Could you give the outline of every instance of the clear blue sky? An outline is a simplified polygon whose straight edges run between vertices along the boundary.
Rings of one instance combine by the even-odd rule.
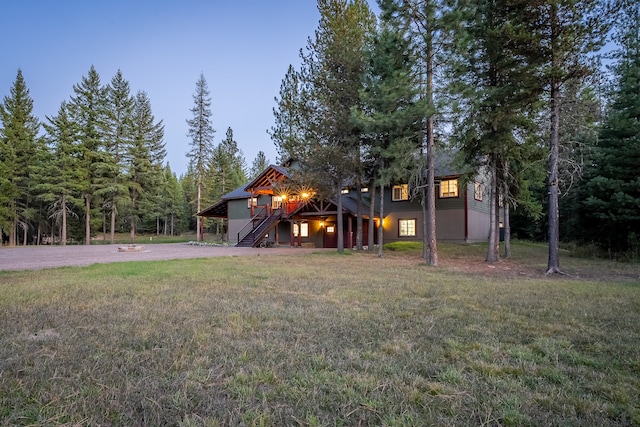
[[[34,113],[43,121],[56,114],[61,103],[73,94],[73,85],[79,83],[93,64],[100,75],[103,84],[108,83],[119,68],[130,83],[132,94],[142,89],[148,93],[156,119],[164,122],[167,159],[173,171],[180,175],[186,171],[188,144],[186,119],[191,118],[192,97],[199,74],[204,74],[210,90],[216,145],[224,138],[227,128],[231,127],[249,167],[259,150],[264,151],[271,162],[275,162],[276,150],[266,131],[273,123],[274,100],[289,64],[300,65],[299,52],[318,26],[319,14],[314,0],[254,0],[244,1],[222,0],[55,0],[8,0],[0,4],[0,27],[4,36],[0,64],[0,97],[7,96],[20,67],[34,103]],[[376,0],[369,0],[370,6],[377,12]]]

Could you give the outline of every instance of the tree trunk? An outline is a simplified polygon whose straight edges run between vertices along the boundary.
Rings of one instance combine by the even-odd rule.
[[[427,123],[427,164],[428,162],[426,201],[427,227],[426,227],[428,251],[425,258],[426,264],[432,266],[438,266],[438,261],[436,227],[435,185],[435,144],[433,130],[433,119],[429,117]]]
[[[337,252],[340,253],[344,252],[344,234],[343,236],[344,230],[343,219],[341,189],[338,184],[336,194],[337,192],[337,230],[338,234],[337,239]],[[338,182],[342,182],[339,179]],[[300,231],[298,235],[301,235]]]
[[[136,213],[136,203],[137,195],[135,190],[133,190],[132,199],[132,203],[131,205],[132,211],[130,219],[130,244],[135,244],[136,226],[137,219],[134,213],[135,211]]]
[[[494,153],[490,167],[491,171],[490,194],[490,198],[489,202],[490,206],[490,213],[489,218],[490,222],[489,235],[489,240],[487,249],[486,262],[497,262],[499,259],[499,234],[497,218],[499,218],[497,190],[496,160]],[[495,237],[497,233],[498,238]]]
[[[511,257],[510,236],[510,196],[508,183],[509,167],[508,162],[505,162],[504,168],[503,179],[502,188],[503,186],[503,204],[504,216],[503,220],[504,240],[503,242],[504,246],[504,258],[508,259]]]
[[[548,180],[548,233],[549,237],[548,266],[546,274],[560,273],[559,258],[559,199],[558,176],[559,142],[559,83],[554,81],[551,88],[551,125],[549,149]]]
[[[548,233],[549,237],[548,248],[548,266],[546,274],[560,273],[559,258],[559,207],[558,168],[559,153],[560,87],[561,81],[556,77],[551,79],[550,92],[550,128],[548,170]],[[558,36],[559,32],[558,13],[557,5],[553,2],[550,14],[551,24],[551,66],[553,70],[558,69],[558,65],[560,61],[557,57],[559,49],[558,44]]]
[[[373,253],[374,250],[375,234],[375,195],[376,193],[375,188],[375,183],[371,183],[370,188],[370,204],[369,217],[368,240],[368,250]]]
[[[196,215],[196,235],[197,233],[196,239],[197,241],[201,241],[203,240],[202,235],[202,218],[198,215]],[[201,181],[200,183],[201,178],[198,178],[197,191],[197,212],[200,212],[201,208]]]
[[[380,200],[380,223],[378,231],[378,257],[383,257],[383,238],[384,206],[384,184],[380,183],[380,196],[379,194]]]
[[[362,189],[360,184],[357,189],[357,195],[356,193],[357,201],[357,209],[356,230],[356,250],[363,251],[363,229],[362,206]]]
[[[90,245],[91,241],[91,206],[90,195],[85,195],[85,245]]]
[[[435,146],[433,118],[431,114],[427,119],[426,125],[427,139],[427,161],[428,165],[427,174],[427,212],[428,219],[427,227],[424,231],[427,235],[428,252],[425,255],[426,264],[432,266],[437,266],[438,262],[436,228],[435,186]],[[427,69],[427,93],[428,101],[430,106],[434,106],[433,93],[433,43],[434,31],[432,27],[426,37],[427,49],[426,65]]]
[[[66,246],[67,234],[67,216],[66,199],[63,195],[62,204],[62,221],[61,240],[61,244],[62,246]]]
[[[116,216],[116,211],[115,200],[112,201],[113,205],[111,210],[110,227],[110,238],[111,244],[115,244],[115,236]]]

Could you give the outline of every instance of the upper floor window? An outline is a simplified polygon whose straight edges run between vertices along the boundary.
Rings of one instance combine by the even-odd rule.
[[[257,205],[258,199],[255,197],[251,197],[253,198],[249,198],[248,201],[247,208],[256,207]]]
[[[279,209],[282,207],[283,197],[281,196],[272,196],[272,209]]]
[[[409,199],[408,184],[403,184],[399,185],[394,185],[392,188],[392,201],[398,201],[407,200]]]
[[[458,197],[459,194],[458,189],[458,182],[457,178],[452,180],[445,180],[441,181],[440,186],[439,198],[449,198]]]
[[[480,201],[484,200],[483,199],[483,187],[481,183],[475,182],[474,185],[474,196],[475,200]]]

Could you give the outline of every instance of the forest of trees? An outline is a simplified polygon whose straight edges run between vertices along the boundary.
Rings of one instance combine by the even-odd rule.
[[[440,152],[454,152],[472,174],[482,169],[491,179],[486,189],[492,208],[492,224],[486,260],[491,262],[510,255],[510,237],[549,242],[548,273],[560,272],[559,245],[561,240],[596,247],[612,256],[638,259],[640,242],[640,20],[637,3],[623,0],[379,0],[380,15],[376,17],[365,0],[318,0],[319,25],[300,53],[300,67],[290,65],[275,100],[274,124],[269,130],[280,160],[301,159],[301,177],[314,185],[319,195],[337,199],[345,182],[354,188],[369,188],[373,198],[394,182],[409,182],[412,196],[422,203],[424,222],[424,258],[429,265],[437,265],[434,164]],[[155,119],[146,93],[129,94],[129,85],[119,71],[105,86],[93,66],[56,113],[42,122],[33,115],[33,101],[20,71],[0,106],[0,227],[9,245],[39,243],[46,237],[62,244],[69,240],[87,243],[98,234],[111,241],[115,232],[172,234],[195,230],[199,241],[205,231],[224,235],[224,221],[201,222],[193,214],[256,175],[268,162],[261,151],[249,169],[231,128],[215,144],[210,92],[203,74],[197,81],[191,118],[187,119],[189,171],[178,179],[165,162],[163,123]],[[357,227],[357,247],[363,247],[361,218]],[[498,237],[501,225],[506,233],[503,245]]]
[[[289,66],[274,110],[275,124],[270,131],[281,158],[292,157],[302,160],[304,179],[313,179],[337,200],[342,183],[381,190],[392,183],[410,182],[412,196],[422,202],[425,221],[424,256],[428,264],[436,266],[434,161],[440,152],[456,153],[457,161],[470,168],[470,176],[481,170],[491,177],[486,190],[492,209],[492,224],[486,260],[491,262],[510,255],[510,237],[549,242],[548,273],[559,272],[559,240],[593,246],[618,257],[637,257],[640,246],[640,123],[638,11],[636,3],[623,0],[508,0],[379,0],[380,14],[376,21],[365,0],[319,0],[320,22],[314,36],[309,38],[299,69]],[[498,231],[504,226],[505,242],[501,245]]]
[[[268,161],[262,151],[258,155],[251,170],[246,167],[244,157],[229,127],[225,139],[216,146],[213,142],[213,128],[193,129],[192,120],[186,120],[194,143],[187,155],[190,160],[189,171],[178,179],[165,160],[164,123],[155,119],[148,95],[143,91],[131,95],[129,84],[120,71],[106,84],[102,84],[100,75],[93,66],[79,83],[73,86],[73,93],[68,100],[62,101],[57,114],[40,121],[33,113],[33,101],[20,69],[10,90],[0,105],[0,225],[3,245],[89,243],[97,238],[114,244],[116,233],[129,233],[129,241],[134,242],[136,234],[175,235],[197,229],[195,214],[200,207],[199,202],[210,203],[243,183]],[[199,76],[192,112],[204,111],[210,120],[210,101],[204,77]],[[223,234],[222,224],[203,224],[215,233]]]

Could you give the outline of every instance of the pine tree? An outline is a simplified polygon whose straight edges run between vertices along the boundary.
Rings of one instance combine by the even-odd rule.
[[[187,135],[191,138],[191,148],[187,154],[187,156],[190,160],[191,169],[195,175],[196,195],[195,199],[196,209],[196,213],[200,211],[206,170],[214,151],[213,139],[215,131],[211,122],[211,100],[209,90],[204,76],[202,73],[196,83],[196,91],[193,96],[194,106],[191,108],[192,118],[186,121],[189,127]],[[201,241],[203,237],[202,217],[196,216],[196,231],[197,241]]]
[[[416,157],[416,162],[411,166],[412,172],[409,180],[412,196],[420,199],[423,216],[423,257],[428,265],[438,265],[435,213],[435,159],[436,153],[434,116],[436,112],[434,81],[436,55],[444,45],[445,33],[442,28],[445,12],[442,2],[435,0],[384,0],[379,2],[382,14],[382,19],[395,29],[409,43],[407,55],[411,58],[411,68],[407,74],[415,79],[410,82],[415,92],[415,98],[421,100],[412,109],[420,108],[423,114],[421,131],[414,130],[416,135],[421,134],[420,156]],[[440,51],[441,60],[447,56]]]
[[[156,122],[152,112],[151,103],[145,91],[140,91],[135,95],[131,121],[131,132],[132,140],[127,152],[126,162],[128,193],[128,201],[127,212],[130,224],[130,242],[134,243],[138,224],[144,216],[152,212],[157,219],[158,206],[161,202],[162,193],[160,188],[164,176],[163,163],[166,153],[164,139],[164,128],[162,121]]]
[[[569,81],[583,79],[593,72],[593,67],[590,63],[590,55],[596,51],[604,44],[606,36],[617,16],[616,0],[545,0],[536,7],[535,13],[531,15],[533,32],[538,42],[535,55],[543,59],[544,63],[540,70],[541,83],[548,92],[548,114],[550,125],[548,137],[548,177],[547,181],[548,207],[548,228],[549,252],[547,274],[560,273],[559,230],[560,232],[559,217],[560,176],[559,172],[562,90]]]
[[[410,53],[409,43],[400,29],[383,20],[379,32],[373,39],[366,53],[368,65],[364,78],[364,86],[360,92],[361,105],[353,110],[354,120],[361,126],[368,141],[367,151],[367,161],[371,164],[370,168],[374,173],[375,185],[380,185],[380,216],[384,215],[383,207],[384,187],[395,180],[408,178],[406,172],[410,167],[411,160],[419,145],[421,124],[425,114],[424,102],[415,102],[418,98],[418,87],[414,72],[414,58]],[[382,256],[382,226],[379,230],[379,255]]]
[[[275,124],[267,131],[275,145],[278,153],[278,162],[282,163],[292,158],[299,159],[304,159],[309,155],[305,150],[303,126],[304,116],[304,108],[303,97],[299,73],[295,70],[293,66],[289,65],[287,72],[281,84],[279,98],[274,98],[277,104],[273,109]]]
[[[98,164],[95,195],[102,198],[110,216],[110,232],[111,244],[115,243],[116,218],[118,211],[118,206],[127,202],[128,184],[125,179],[125,162],[126,153],[130,150],[132,130],[132,118],[134,106],[134,100],[130,93],[129,83],[124,78],[119,69],[106,89],[106,104],[104,122],[104,150],[103,161]]]
[[[305,159],[304,166],[308,175],[315,178],[315,189],[337,201],[337,240],[338,252],[343,252],[344,246],[341,190],[347,179],[357,180],[361,177],[360,164],[360,154],[361,132],[351,119],[351,109],[358,104],[365,63],[364,50],[366,39],[374,31],[375,19],[365,0],[318,0],[318,7],[321,17],[314,39],[309,40],[307,54],[303,56],[303,85],[308,95],[305,99],[305,132],[306,152],[313,153]]]
[[[167,163],[163,171],[164,176],[163,181],[160,203],[162,218],[162,234],[176,235],[184,228],[183,224],[186,217],[186,208],[187,204],[181,184]]]
[[[40,125],[39,121],[33,114],[33,101],[30,96],[21,70],[18,70],[15,82],[11,88],[9,96],[5,96],[3,102],[0,106],[0,119],[2,124],[0,138],[0,160],[2,176],[0,180],[0,186],[2,190],[0,214],[0,225],[7,230],[9,238],[9,245],[15,245],[17,241],[17,231],[20,226],[23,231],[23,244],[27,243],[27,234],[32,214],[30,204],[32,200],[30,172],[30,167],[42,145],[37,136]]]
[[[485,170],[489,177],[490,230],[486,261],[495,262],[500,258],[499,247],[499,199],[509,202],[516,169],[512,165],[527,138],[518,137],[530,133],[531,124],[527,117],[539,98],[536,75],[538,65],[530,54],[532,41],[529,18],[533,14],[530,3],[525,0],[477,0],[469,2],[462,0],[456,9],[465,11],[461,26],[457,30],[456,60],[451,67],[451,90],[458,95],[460,100],[456,135],[466,164],[474,166],[474,171]]]
[[[77,217],[77,211],[82,209],[83,202],[81,198],[82,190],[82,171],[79,166],[81,151],[77,137],[76,123],[71,120],[67,102],[62,102],[56,116],[47,117],[48,123],[43,124],[47,134],[46,138],[50,149],[46,159],[42,163],[45,167],[35,173],[37,184],[34,189],[40,199],[48,204],[48,213],[60,227],[60,245],[66,245],[68,238],[68,220],[70,216]]]
[[[210,180],[209,188],[211,189],[208,200],[213,201],[218,200],[225,194],[247,182],[246,167],[244,156],[233,136],[233,130],[229,127],[226,132],[226,137],[216,148],[209,167],[208,176]],[[213,220],[217,229],[215,234],[221,234],[225,224],[219,220]]]
[[[82,194],[85,204],[85,244],[89,245],[91,241],[92,215],[92,210],[100,167],[100,163],[104,161],[104,132],[106,108],[106,90],[101,84],[100,76],[92,65],[87,75],[82,77],[81,83],[73,86],[74,94],[69,105],[72,120],[77,124],[78,138],[81,147],[80,168],[82,178],[81,185],[83,189]]]
[[[640,251],[640,181],[638,174],[640,162],[640,13],[637,8],[629,8],[625,20],[621,22],[621,31],[618,35],[618,41],[621,46],[614,69],[617,77],[611,104],[601,131],[595,154],[595,160],[589,171],[584,204],[587,220],[588,231],[595,241],[603,248],[612,253],[621,253],[628,252],[629,257],[637,259]]]
[[[252,165],[248,175],[248,179],[253,179],[257,177],[261,172],[269,166],[269,161],[266,157],[265,153],[263,151],[259,151],[256,156],[252,163]]]

